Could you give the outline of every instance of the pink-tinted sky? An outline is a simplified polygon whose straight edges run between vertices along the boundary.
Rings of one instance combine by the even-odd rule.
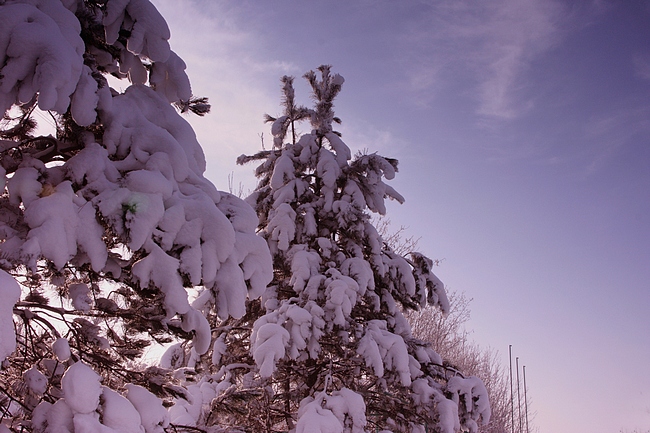
[[[388,214],[395,224],[408,226],[411,235],[421,236],[420,248],[434,258],[445,258],[437,275],[451,288],[473,297],[471,324],[477,342],[499,349],[507,366],[508,344],[526,367],[528,386],[540,433],[606,433],[650,428],[650,78],[650,1],[461,0],[258,1],[153,0],[171,25],[173,49],[186,60],[196,95],[210,96],[214,112],[206,119],[192,120],[208,158],[208,176],[222,189],[228,189],[228,176],[234,172],[234,186],[253,187],[252,167],[236,168],[235,156],[259,150],[262,132],[267,145],[271,142],[268,126],[262,123],[263,113],[278,113],[280,75],[298,76],[326,62],[347,79],[335,109],[344,122],[340,129],[347,144],[358,150],[367,149],[400,159],[400,173],[392,185],[407,198],[406,204],[390,206]],[[304,103],[309,103],[306,85],[297,86]]]

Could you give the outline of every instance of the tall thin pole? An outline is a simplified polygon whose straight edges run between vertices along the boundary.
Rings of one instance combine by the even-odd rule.
[[[511,413],[511,423],[512,433],[514,433],[514,426],[515,422],[514,417],[514,405],[513,384],[512,361],[512,345],[509,345],[509,353],[510,375],[510,391]]]
[[[517,374],[516,372],[517,382],[517,388],[518,404],[519,426],[519,432],[521,433],[522,429],[522,421],[521,408],[520,389],[519,368],[519,357],[516,357],[516,368]]]
[[[527,396],[526,375],[526,367],[524,364],[523,369],[523,375],[524,391],[525,411],[526,429],[526,433],[529,433],[528,409],[527,404]]]

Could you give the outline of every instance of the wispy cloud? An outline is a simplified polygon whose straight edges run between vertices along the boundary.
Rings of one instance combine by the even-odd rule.
[[[608,115],[594,118],[585,125],[584,138],[589,145],[584,147],[588,164],[584,174],[590,176],[597,172],[611,160],[623,146],[640,146],[647,147],[650,130],[650,107],[644,104],[639,104],[635,106],[622,107],[618,110],[614,110]]]
[[[650,54],[638,54],[633,58],[633,62],[635,73],[638,77],[648,80],[650,80]]]
[[[345,142],[351,149],[353,153],[360,152],[377,152],[386,156],[392,156],[396,148],[403,148],[407,146],[404,140],[396,136],[390,131],[380,128],[375,125],[358,120],[355,124],[350,126],[343,124],[339,129],[343,134],[343,138]]]
[[[512,119],[532,107],[532,101],[523,99],[519,92],[527,86],[526,75],[532,61],[555,45],[560,39],[560,23],[565,8],[557,1],[541,0],[504,0],[493,2],[476,2],[465,0],[432,2],[428,13],[414,23],[402,43],[413,48],[409,51],[414,58],[410,60],[412,66],[408,74],[412,90],[421,94],[429,90],[429,97],[449,84],[449,80],[461,74],[474,86],[468,92],[474,93],[477,105],[476,112],[481,115],[501,119]]]

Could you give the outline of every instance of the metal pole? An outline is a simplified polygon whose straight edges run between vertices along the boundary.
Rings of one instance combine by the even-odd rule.
[[[521,408],[520,389],[519,368],[519,361],[518,363],[519,358],[517,357],[516,356],[517,382],[517,387],[518,405],[519,427],[519,432],[521,433],[522,429],[522,421]]]
[[[511,413],[511,425],[512,433],[514,433],[514,422],[515,424],[514,417],[514,404],[513,385],[512,362],[512,345],[509,345],[509,354],[510,376],[510,391]]]
[[[523,366],[523,375],[524,391],[525,411],[526,429],[526,433],[529,433],[528,409],[527,404],[527,396],[526,375],[526,366]]]

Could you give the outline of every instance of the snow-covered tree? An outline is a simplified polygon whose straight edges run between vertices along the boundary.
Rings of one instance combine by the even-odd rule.
[[[178,111],[203,114],[210,108],[204,99],[193,97],[183,61],[169,48],[169,27],[149,0],[9,0],[0,2],[0,106],[4,113],[0,135],[0,173],[3,188],[0,198],[0,371],[0,431],[28,431],[54,433],[183,431],[179,426],[199,427],[206,424],[206,404],[217,392],[209,372],[224,350],[214,330],[220,321],[245,315],[247,301],[261,296],[272,277],[272,262],[265,240],[255,234],[259,219],[249,205],[230,194],[218,191],[203,175],[207,163],[193,131]],[[36,136],[34,113],[39,108],[56,122],[56,136]],[[107,76],[131,82],[122,94],[110,86]],[[169,346],[159,362],[155,350],[143,357],[146,349]]]
[[[296,105],[292,77],[283,77],[283,114],[276,118],[268,116],[274,138],[273,148],[249,157],[241,156],[239,163],[262,160],[256,172],[261,182],[248,200],[258,211],[261,232],[268,243],[274,259],[274,278],[259,305],[250,303],[248,322],[253,321],[250,348],[256,371],[246,366],[238,379],[232,374],[233,396],[241,400],[245,389],[249,390],[246,408],[254,407],[257,415],[247,418],[250,431],[289,431],[298,433],[353,432],[413,432],[436,431],[451,433],[461,428],[474,432],[489,419],[490,409],[484,384],[475,377],[465,377],[454,368],[447,367],[431,346],[414,337],[402,310],[417,309],[428,304],[446,311],[449,306],[443,285],[432,271],[432,261],[417,252],[405,259],[384,242],[370,221],[369,211],[384,215],[386,198],[404,201],[401,195],[383,181],[394,178],[398,161],[372,153],[353,155],[332,125],[340,120],[334,116],[333,102],[345,80],[323,66],[305,75],[313,90],[314,108]],[[300,135],[297,127],[308,120],[311,132]],[[224,331],[225,342],[231,337]]]

